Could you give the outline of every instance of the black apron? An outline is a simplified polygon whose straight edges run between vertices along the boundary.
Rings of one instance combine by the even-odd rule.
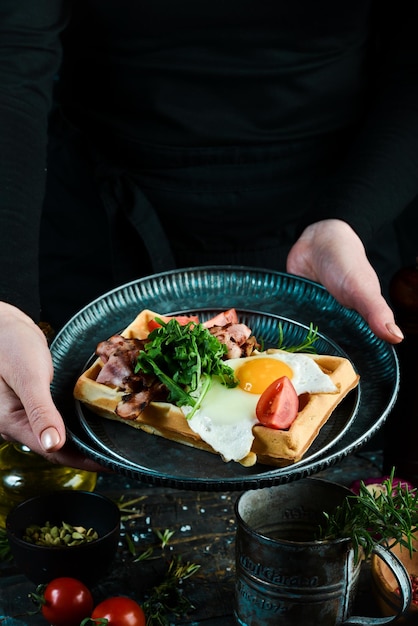
[[[170,269],[221,264],[244,265],[285,271],[288,251],[298,236],[301,220],[305,219],[318,194],[338,161],[337,144],[341,149],[342,137],[319,141],[289,142],[279,146],[206,148],[158,148],[111,137],[106,133],[94,137],[82,132],[57,112],[51,121],[47,186],[41,233],[40,272],[42,315],[57,330],[75,313],[89,302],[112,288],[141,277]]]

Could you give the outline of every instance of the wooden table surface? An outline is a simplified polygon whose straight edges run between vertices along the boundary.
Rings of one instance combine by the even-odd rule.
[[[183,591],[195,608],[186,615],[176,618],[170,618],[169,623],[178,626],[233,626],[234,564],[234,543],[236,524],[234,509],[237,492],[208,492],[186,491],[151,486],[117,475],[104,473],[99,476],[96,490],[116,500],[142,498],[136,505],[137,516],[130,520],[124,521],[122,525],[120,546],[112,568],[92,590],[96,602],[112,595],[128,595],[141,603],[153,586],[162,580],[166,565],[155,530],[168,530],[175,531],[165,550],[165,558],[170,558],[174,555],[181,556],[182,561],[200,564],[200,570],[184,582]],[[1,626],[45,626],[45,620],[39,615],[29,616],[24,614],[34,608],[27,594],[35,590],[35,585],[19,573],[13,563],[0,563],[0,616],[20,616],[17,621],[8,619],[1,621]],[[347,458],[317,475],[349,486],[353,480],[381,476],[382,454],[378,451],[361,453]],[[355,608],[356,614],[377,616],[379,614],[370,591],[369,571],[366,564],[361,575],[359,590]],[[142,553],[149,548],[153,548],[154,559],[136,562],[128,548],[126,533],[134,542],[136,554]]]

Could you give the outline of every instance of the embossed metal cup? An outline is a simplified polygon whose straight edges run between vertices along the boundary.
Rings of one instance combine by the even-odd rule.
[[[248,491],[240,495],[235,506],[237,521],[236,544],[236,581],[234,614],[236,622],[241,626],[335,626],[344,624],[386,624],[393,621],[406,611],[411,601],[411,587],[408,574],[398,559],[389,550],[376,545],[376,551],[392,570],[399,585],[401,593],[401,608],[396,616],[383,618],[373,617],[350,617],[357,586],[361,564],[355,560],[351,542],[348,538],[331,541],[316,541],[315,536],[319,524],[324,522],[323,511],[332,512],[351,491],[335,483],[316,478],[304,478],[288,484]]]

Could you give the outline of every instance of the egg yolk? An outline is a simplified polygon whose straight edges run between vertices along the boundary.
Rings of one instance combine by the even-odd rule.
[[[293,370],[286,364],[277,359],[260,357],[262,358],[250,358],[237,369],[236,373],[236,377],[239,381],[239,387],[250,393],[257,394],[262,394],[265,389],[272,383],[279,378],[286,376],[291,379],[293,376]]]

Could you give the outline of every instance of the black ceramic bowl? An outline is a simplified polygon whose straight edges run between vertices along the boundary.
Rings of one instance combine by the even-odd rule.
[[[94,584],[108,571],[115,556],[120,535],[120,512],[118,506],[110,499],[97,493],[85,491],[60,490],[28,499],[18,505],[9,512],[6,521],[6,530],[12,554],[18,568],[28,579],[37,584],[47,583],[56,577],[67,576],[76,578],[88,585]],[[60,546],[56,547],[39,545],[26,541],[22,538],[27,528],[32,525],[44,526],[47,521],[60,527],[64,521],[73,526],[82,526],[87,529],[91,528],[97,531],[98,538],[92,541],[73,546]]]

